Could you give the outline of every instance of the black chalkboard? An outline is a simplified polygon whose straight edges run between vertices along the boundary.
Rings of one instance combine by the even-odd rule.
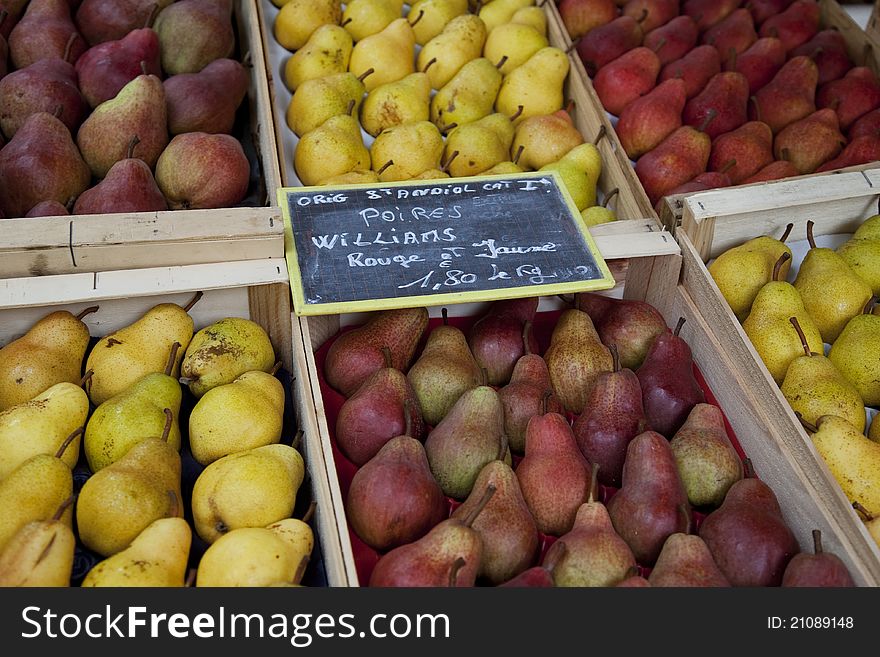
[[[338,187],[282,188],[278,194],[288,232],[287,258],[295,310],[301,316],[400,307],[422,306],[612,288],[613,278],[556,173],[536,172],[523,174]]]

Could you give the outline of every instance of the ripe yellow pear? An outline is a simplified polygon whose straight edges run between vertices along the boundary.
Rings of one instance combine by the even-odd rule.
[[[589,206],[581,211],[581,216],[584,223],[587,227],[590,227],[617,220],[616,212],[607,206],[613,197],[619,193],[619,189],[615,188],[608,193],[603,200],[602,204],[598,205]]]
[[[348,0],[342,15],[341,25],[348,31],[355,42],[359,41],[371,35],[379,32],[394,20],[401,17],[401,4],[395,0]]]
[[[397,81],[381,85],[372,90],[363,101],[360,110],[360,120],[365,131],[374,137],[387,128],[407,122],[428,120],[430,113],[429,106],[431,90],[430,83],[425,73],[415,72]]]
[[[373,71],[368,70],[359,76],[349,72],[335,73],[304,81],[299,85],[288,106],[286,113],[286,121],[291,130],[302,138],[310,132],[322,126],[331,118],[341,115],[356,113],[365,91],[364,79],[372,75]]]
[[[880,445],[868,439],[844,419],[830,415],[820,417],[816,424],[817,431],[812,435],[812,442],[848,498],[852,502],[858,502],[868,509],[880,509]]]
[[[382,84],[399,80],[415,71],[415,36],[412,28],[406,18],[397,18],[380,31],[357,42],[352,51],[349,64],[349,72],[359,77],[371,69],[373,73],[364,79],[365,88],[368,92]]]
[[[439,90],[450,81],[455,74],[468,62],[481,56],[487,36],[487,30],[483,21],[475,14],[463,14],[453,18],[444,26],[443,30],[424,45],[419,52],[416,63],[417,69],[428,74],[432,88]]]
[[[529,59],[535,53],[549,45],[546,36],[532,25],[514,22],[509,22],[497,26],[489,32],[484,46],[483,55],[497,65],[501,63],[499,70],[502,74],[506,75]]]
[[[838,248],[837,252],[855,273],[871,287],[875,296],[880,296],[880,214],[868,218],[858,228],[850,239]]]
[[[280,45],[288,50],[294,51],[304,47],[313,32],[323,25],[330,23],[339,24],[342,12],[340,0],[288,0],[281,8],[273,23],[273,34]]]
[[[418,45],[423,46],[434,37],[441,32],[447,23],[454,17],[465,14],[468,9],[468,0],[417,0],[409,7],[408,20],[412,26]]]
[[[33,399],[0,412],[0,479],[7,477],[13,470],[32,457],[39,454],[55,454],[68,437],[78,429],[84,427],[89,409],[88,397],[81,387],[63,381],[55,385]],[[80,436],[78,432],[61,457],[62,461],[72,470],[79,457]]]
[[[230,383],[220,385],[210,390],[201,397],[192,410],[189,421],[189,441],[193,457],[203,465],[207,465],[229,454],[279,442],[281,437],[284,406],[284,388],[274,374],[257,370],[244,373]]]
[[[486,3],[480,8],[479,13],[480,18],[485,22],[487,29],[491,30],[500,25],[511,21],[517,11],[521,9],[535,4],[534,0],[493,0],[492,2]]]
[[[831,347],[828,356],[831,361],[849,382],[855,386],[866,405],[876,407],[880,404],[880,314],[861,314],[851,318]]]
[[[454,124],[461,126],[480,119],[492,113],[495,100],[503,77],[494,64],[484,57],[478,57],[464,64],[455,74],[448,83],[438,90],[431,101],[431,120],[442,130],[447,126]]]
[[[285,82],[289,90],[295,92],[303,82],[333,74],[343,73],[347,71],[353,44],[351,36],[347,30],[335,24],[325,24],[314,31],[306,44],[287,59],[284,69]]]
[[[70,497],[56,510],[54,515],[46,519],[32,521],[17,531],[4,548],[0,549],[0,587],[69,587],[73,567],[76,539],[68,523],[59,519],[68,509],[74,498]]]
[[[579,211],[596,205],[598,180],[602,170],[602,159],[598,149],[593,143],[584,143],[575,147],[556,162],[542,166],[539,170],[544,171],[554,170],[558,172],[566,189]]]
[[[499,113],[493,113],[476,121],[456,127],[447,136],[445,147],[444,160],[451,175],[457,177],[481,174],[507,160],[514,132],[512,124],[507,116]]]
[[[370,164],[369,152],[363,142],[360,128],[356,119],[347,114],[341,114],[330,118],[318,127],[303,135],[294,152],[294,164],[297,175],[304,185],[313,185],[327,178],[369,168]]]
[[[529,117],[553,113],[563,107],[563,85],[570,68],[568,57],[561,49],[552,46],[548,46],[539,50],[523,63],[505,76],[498,94],[495,105],[496,110],[511,116],[516,115],[515,125]]]
[[[385,182],[410,179],[426,170],[440,168],[440,160],[444,146],[443,139],[436,125],[428,121],[420,121],[395,126],[385,130],[377,136],[370,148],[372,167],[378,173],[380,181]]]
[[[77,316],[67,311],[56,311],[37,321],[25,335],[0,348],[0,411],[33,398],[57,383],[66,382],[78,384],[81,378],[81,367],[90,336],[88,327],[81,321],[84,316],[97,310],[96,306],[85,309]]]

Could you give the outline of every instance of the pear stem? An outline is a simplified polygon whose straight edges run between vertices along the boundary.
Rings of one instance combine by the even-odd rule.
[[[340,25],[341,27],[345,27],[348,23],[352,22],[353,19],[351,17],[347,17]]]
[[[737,162],[736,158],[732,158],[726,162],[719,171],[719,173],[725,173],[735,166],[736,166]]]
[[[785,242],[789,236],[792,230],[794,225],[793,223],[788,223],[783,234],[779,239],[780,242]]]
[[[140,64],[141,71],[143,76],[148,74],[147,65],[146,61],[141,59]]]
[[[145,28],[152,28],[152,27],[160,9],[158,3],[154,3],[150,12],[144,25]]]
[[[414,27],[422,18],[424,14],[424,10],[420,10],[419,14],[416,18],[412,23],[409,23],[410,27]]]
[[[459,126],[456,122],[451,123],[442,125],[442,128],[439,128],[439,131],[445,135],[448,132]]]
[[[308,524],[313,518],[315,514],[317,505],[316,501],[312,500],[308,508],[303,516],[301,520],[303,523]]]
[[[65,205],[66,211],[67,209],[68,214],[71,214],[77,197],[75,196],[70,196],[67,201]]]
[[[754,469],[751,460],[747,457],[743,460],[744,474],[744,478],[753,478],[755,475]]]
[[[684,503],[679,505],[677,509],[679,513],[685,521],[685,529],[683,533],[687,534],[691,534],[692,528],[692,517],[689,511],[688,504]]]
[[[394,163],[393,159],[387,162],[377,171],[377,175],[381,175],[387,168],[394,165]]]
[[[510,122],[515,120],[521,115],[524,110],[524,106],[522,105],[518,105],[517,107],[517,111],[512,115],[509,118]]]
[[[506,62],[508,60],[508,56],[504,55],[495,66],[497,68],[495,69],[500,69]]]
[[[613,368],[612,371],[616,373],[620,371],[620,364],[619,351],[617,345],[613,343],[608,347],[611,353],[612,359],[612,364]]]
[[[68,508],[73,504],[75,499],[75,495],[71,495],[63,501],[53,515],[51,519],[53,521],[58,521],[66,510]]]
[[[548,389],[543,392],[541,403],[542,403],[541,409],[542,407],[542,415],[547,415],[547,409],[549,398],[553,395],[553,391],[550,389]]]
[[[181,344],[177,340],[172,344],[168,360],[167,360],[164,371],[165,376],[171,376]]]
[[[62,58],[64,61],[69,63],[69,57],[71,53],[72,47],[78,36],[77,32],[73,32],[69,37],[67,42],[65,48]]]
[[[59,104],[55,106],[52,113],[54,117],[60,119],[63,112],[63,106]]]
[[[201,291],[197,291],[194,296],[183,308],[184,311],[189,312],[196,303],[202,298],[204,293]]]
[[[614,188],[606,195],[602,203],[602,207],[606,207],[613,197],[619,194],[619,188]]]
[[[496,491],[496,486],[490,482],[487,486],[485,491],[480,499],[463,521],[463,525],[467,527],[471,527],[473,523],[489,502]]]
[[[412,437],[412,420],[413,404],[411,399],[405,398],[403,403],[404,409],[403,413],[404,417],[404,434],[402,435]]]
[[[598,463],[592,463],[591,470],[590,487],[587,502],[591,503],[595,503],[599,501],[598,486],[598,473],[600,467]]]
[[[566,298],[566,295],[562,294],[557,294],[556,296],[564,303],[571,305],[574,305],[576,302],[576,296],[572,294],[572,298]]]
[[[444,172],[448,172],[449,167],[454,160],[458,157],[459,151],[455,149],[447,161],[443,164],[441,170]]]
[[[481,368],[481,375],[482,385],[488,385],[489,383],[488,369],[486,367],[482,367],[484,368]]]
[[[466,564],[465,558],[459,557],[453,562],[451,567],[448,584],[450,588],[456,587],[456,584],[458,573]]]
[[[247,50],[242,58],[241,63],[243,67],[248,68],[253,68],[252,58],[252,54],[250,50]]]
[[[757,121],[761,121],[761,113],[759,104],[755,95],[751,95],[749,100],[753,105],[755,109],[755,115]]]
[[[8,15],[8,11],[4,8],[0,8],[0,26],[2,26],[3,22],[4,22]]]
[[[666,44],[667,40],[664,36],[651,49],[654,53],[657,53]]]
[[[648,9],[643,9],[641,16],[636,20],[640,25],[647,18],[648,14]]]
[[[299,429],[295,435],[291,445],[292,448],[299,450],[299,448],[304,432],[302,429]]]
[[[529,341],[530,334],[532,326],[532,320],[526,320],[523,324],[522,334],[523,346],[523,350],[525,355],[529,355],[532,353],[530,348]]]
[[[871,314],[874,306],[877,301],[877,297],[872,295],[867,302],[863,309],[862,314]]]
[[[169,514],[165,517],[178,517],[179,515],[180,508],[178,497],[173,490],[166,490],[169,500]]]
[[[675,336],[679,336],[680,331],[684,324],[685,324],[686,320],[684,317],[680,317],[673,332],[674,337]]]
[[[436,56],[435,58],[430,59],[429,61],[422,70],[421,72],[425,73],[437,60]]]
[[[82,320],[86,316],[95,312],[99,311],[99,306],[92,306],[83,310],[77,315],[74,317],[78,320]]]
[[[814,238],[813,232],[814,222],[811,220],[807,220],[807,238],[811,249],[816,248],[816,244]]]
[[[821,530],[817,529],[812,530],[812,534],[814,545],[814,553],[818,555],[822,553],[823,549],[821,537]]]
[[[575,39],[570,43],[570,45],[563,51],[567,54],[571,54],[577,47],[582,39],[582,37],[579,37]]]
[[[90,382],[90,380],[94,373],[93,369],[88,369],[85,373],[81,379],[79,386],[84,388],[86,384]]]
[[[356,103],[357,102],[353,99],[349,101],[345,114],[351,116]]]
[[[371,67],[365,71],[359,76],[358,75],[357,79],[359,82],[363,82],[367,77],[375,72],[375,69]]]
[[[392,354],[390,348],[384,345],[381,349],[383,355],[384,363],[384,367],[388,368],[392,368],[393,366]]]
[[[638,576],[639,572],[638,567],[632,566],[625,573],[622,581]]]
[[[135,134],[130,141],[127,150],[126,155],[126,159],[132,159],[133,155],[134,149],[139,142],[140,144],[140,138]]]
[[[63,455],[67,448],[76,437],[84,433],[85,427],[81,426],[75,430],[68,436],[65,439],[59,447],[55,454],[55,457],[60,459]]]
[[[184,588],[192,588],[194,585],[196,580],[197,570],[196,568],[189,568],[186,579],[184,583]]]
[[[279,359],[273,366],[269,373],[270,375],[274,376],[279,372],[282,367],[283,363]]]
[[[513,164],[517,164],[519,159],[521,156],[524,150],[524,145],[520,144],[512,160]]]
[[[593,146],[597,146],[602,139],[607,136],[607,129],[605,125],[601,125],[597,134],[597,135],[593,141]]]
[[[303,578],[306,570],[310,561],[310,554],[305,554],[300,561],[299,565],[298,565],[291,583],[295,584],[299,584]]]
[[[180,384],[187,386],[197,380],[197,378],[185,377],[180,377],[178,380]]]
[[[443,325],[446,326],[448,325],[448,309],[444,306],[441,310]]]
[[[874,518],[873,514],[867,509],[858,501],[852,502],[852,506],[856,511],[864,516],[866,522],[871,522]]]
[[[779,258],[775,264],[773,270],[771,281],[779,281],[779,277],[782,267],[785,262],[791,258],[791,256],[788,252],[784,252]]]
[[[169,437],[173,422],[173,412],[168,408],[164,408],[163,411],[165,415],[165,422],[162,433],[160,438],[163,442],[167,442]]]
[[[559,564],[565,557],[568,551],[567,544],[560,539],[554,542],[541,565],[552,575]]]
[[[804,419],[799,412],[795,412],[796,415],[801,424],[808,433],[813,434],[818,431],[818,427]]]
[[[796,316],[793,316],[788,319],[795,329],[797,333],[806,356],[811,357],[812,353],[808,343],[805,335],[802,329]]]
[[[706,115],[703,121],[697,129],[701,132],[706,132],[706,129],[711,121],[716,117],[717,111],[713,108],[711,108]]]

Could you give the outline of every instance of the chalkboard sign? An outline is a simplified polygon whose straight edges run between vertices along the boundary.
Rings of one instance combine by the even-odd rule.
[[[287,256],[295,312],[301,316],[466,302],[612,288],[615,282],[556,172],[527,173],[398,183],[279,189],[278,197],[288,233]]]

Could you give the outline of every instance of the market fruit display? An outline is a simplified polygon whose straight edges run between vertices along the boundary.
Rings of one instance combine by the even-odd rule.
[[[269,338],[261,325],[241,317],[225,317],[198,327],[189,311],[202,295],[198,292],[186,306],[158,302],[124,326],[99,338],[89,334],[103,319],[102,307],[46,313],[23,335],[0,348],[3,409],[0,413],[0,586],[217,586],[308,585],[322,582],[310,560],[316,539],[310,524],[315,505],[306,491],[308,472],[286,414],[286,381]],[[190,378],[180,379],[181,361]],[[91,326],[82,320],[90,316],[97,319]]]
[[[316,352],[316,365],[360,583],[365,586],[678,586],[781,585],[786,566],[801,549],[781,513],[772,489],[756,476],[695,366],[680,323],[673,332],[650,304],[580,292],[565,305],[539,312],[538,297],[491,302],[472,315],[428,317],[424,308],[377,311],[328,339]],[[353,461],[344,442],[352,400],[358,400],[359,415],[383,420],[361,426],[361,439],[376,449],[374,457]],[[418,395],[405,392],[404,380],[426,378],[428,372],[445,410],[428,400],[436,419],[426,422]],[[394,369],[403,381],[393,395],[370,394],[374,376],[389,376]],[[361,386],[343,394],[339,383],[355,362],[363,365]],[[566,406],[560,386],[585,390],[586,402],[575,411]],[[762,559],[739,557],[736,546],[744,544]],[[628,368],[622,365],[615,338],[626,348]],[[399,369],[391,361],[391,346],[401,355]],[[667,402],[649,405],[654,396]],[[475,377],[474,361],[483,371]]]
[[[0,178],[0,216],[7,218],[232,207],[246,202],[252,186],[251,163],[242,146],[244,134],[237,121],[250,79],[236,44],[232,0],[181,0],[177,2],[67,2],[63,0],[33,0],[12,5],[14,15],[4,21],[12,27],[0,53]]]
[[[880,80],[871,69],[852,59],[844,33],[822,23],[819,3],[813,0],[784,0],[772,3],[631,0],[614,7],[611,13],[594,11],[593,0],[561,0],[555,4],[571,41],[653,205],[667,195],[776,179],[873,162],[880,159],[880,144],[872,115],[880,106]],[[706,173],[728,173],[729,177],[698,178]],[[696,133],[683,138],[680,126],[688,126]],[[669,87],[670,80],[682,80],[683,86]]]

